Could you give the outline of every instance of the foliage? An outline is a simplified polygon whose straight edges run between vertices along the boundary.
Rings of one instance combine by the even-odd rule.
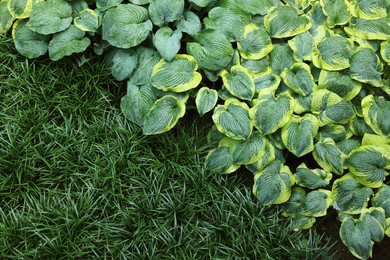
[[[245,167],[254,174],[254,194],[263,204],[281,204],[297,229],[310,228],[318,216],[324,215],[330,206],[339,211],[342,224],[339,235],[356,257],[366,259],[371,253],[373,241],[379,241],[389,229],[390,220],[383,221],[382,215],[389,215],[380,206],[370,207],[370,199],[387,187],[390,164],[390,125],[387,118],[390,113],[389,50],[390,26],[388,1],[344,0],[273,0],[265,1],[243,0],[198,1],[170,0],[131,0],[127,4],[120,0],[104,1],[65,0],[29,1],[2,0],[0,4],[1,15],[0,30],[5,33],[11,26],[16,49],[30,59],[48,53],[50,58],[56,60],[93,46],[95,53],[106,56],[106,63],[116,80],[127,80],[127,94],[123,97],[121,106],[125,116],[142,127],[144,134],[149,135],[168,132],[194,103],[201,117],[212,111],[212,120],[216,126],[209,133],[211,150],[206,159],[206,167],[218,173],[230,173]],[[302,167],[294,170],[289,155],[299,158],[309,157],[315,163],[314,169]],[[366,227],[367,223],[377,223],[376,229],[369,231]],[[312,183],[309,179],[319,180],[319,184]]]

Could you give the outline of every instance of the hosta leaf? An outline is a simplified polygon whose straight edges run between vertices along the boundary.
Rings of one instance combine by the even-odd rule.
[[[321,126],[334,123],[343,124],[348,122],[355,114],[353,107],[351,103],[344,100],[336,94],[330,91],[323,89],[313,92],[312,104],[311,105],[313,114],[318,114],[318,118],[320,122]]]
[[[303,210],[302,205],[303,202],[305,198],[306,194],[305,190],[303,188],[296,186],[294,186],[291,190],[291,195],[288,201],[284,203],[281,205],[283,212],[283,216],[288,217],[294,217],[294,216],[299,214],[299,212]],[[298,181],[298,180],[299,179],[295,180]]]
[[[195,60],[192,56],[184,54],[178,54],[172,61],[168,61],[161,59],[154,67],[152,71],[151,84],[156,88],[165,91],[180,92],[184,92],[190,89],[196,88],[200,83],[202,79],[201,74],[197,72],[197,65]]]
[[[195,58],[200,68],[212,71],[216,71],[225,68],[230,62],[233,56],[234,52],[231,44],[224,34],[214,30],[208,29],[204,29],[195,36],[196,42],[191,42],[187,43],[187,52]]]
[[[324,13],[321,6],[319,1],[313,1],[312,3],[312,7],[309,11],[308,14],[310,17],[313,24],[313,27],[317,27],[320,25],[325,25],[326,19],[327,18]]]
[[[360,218],[366,225],[369,229],[371,235],[371,239],[376,242],[379,242],[383,240],[384,236],[384,230],[386,226],[385,213],[384,209],[380,207],[376,208],[374,207],[370,207],[372,208],[366,209],[361,214]]]
[[[302,215],[312,217],[318,217],[325,216],[327,210],[333,203],[332,195],[331,191],[322,189],[312,191],[307,194],[302,204],[303,210],[301,213]]]
[[[266,142],[265,147],[265,151],[263,156],[257,161],[251,164],[245,165],[246,168],[254,174],[256,174],[263,170],[264,168],[276,159],[276,155],[275,148],[271,143],[272,142]]]
[[[249,138],[252,132],[253,125],[249,117],[249,110],[248,106],[244,103],[232,98],[227,100],[224,105],[219,105],[214,109],[214,113],[212,118],[218,130],[233,139],[240,140],[244,140]]]
[[[266,144],[267,140],[264,136],[258,133],[254,133],[246,140],[240,141],[228,138],[222,139],[219,145],[222,146],[228,146],[230,150],[234,164],[238,164],[242,165],[254,163],[262,158],[265,152]]]
[[[105,59],[106,64],[111,67],[111,73],[116,80],[121,81],[130,78],[133,72],[136,68],[138,64],[138,57],[135,51],[131,49],[125,49],[113,48],[108,54]]]
[[[369,20],[354,18],[352,18],[350,22],[348,27],[344,27],[345,32],[350,35],[355,36],[362,39],[369,40],[385,40],[389,39],[390,31],[390,21],[389,17],[379,19],[375,20]]]
[[[150,0],[130,0],[130,4],[131,3],[138,5],[142,5],[149,4],[150,2]]]
[[[286,125],[282,129],[282,139],[284,144],[289,151],[298,157],[302,156],[312,151],[314,147],[313,142],[314,137],[317,133],[319,127],[319,123],[317,119],[314,115],[310,114],[306,114],[301,117],[292,117]]]
[[[293,53],[292,51],[287,44],[276,44],[270,54],[269,59],[270,65],[272,69],[272,73],[274,74],[278,74],[278,75],[286,68],[290,68],[294,63]]]
[[[133,73],[131,76],[130,80],[133,84],[138,85],[144,85],[150,83],[150,82],[152,71],[156,63],[157,64],[161,59],[161,57],[158,52],[153,49],[149,48],[141,47],[142,46],[136,48],[136,54],[138,58],[138,64]]]
[[[119,48],[130,48],[138,45],[146,39],[153,27],[152,22],[147,18],[149,18],[147,9],[141,6],[130,4],[121,4],[106,11],[103,17],[102,26],[102,38],[107,41],[112,45]]]
[[[390,124],[389,120],[390,110],[390,101],[388,101],[383,97],[379,97],[375,99],[373,95],[369,95],[362,99],[362,105],[363,115],[366,122],[372,129],[376,134],[382,135],[386,137],[390,137]]]
[[[198,32],[200,32],[202,27],[201,22],[198,16],[194,13],[190,11],[188,11],[183,14],[183,16],[178,20],[177,25],[177,30],[184,32],[194,37]]]
[[[150,4],[148,9],[149,11],[150,18],[154,24],[160,27],[166,25],[170,22],[173,22],[177,20],[182,16],[184,9],[185,1],[183,0],[150,0]]]
[[[215,106],[218,100],[218,92],[214,89],[210,89],[206,87],[202,87],[197,93],[195,101],[196,103],[197,110],[200,116],[202,116],[206,113],[212,110]]]
[[[307,15],[299,15],[297,11],[291,6],[286,5],[284,6],[279,6],[272,8],[268,14],[264,18],[264,25],[271,37],[276,38],[282,38],[291,37],[298,34],[302,33],[310,29],[312,25],[310,19]]]
[[[304,96],[306,96],[312,92],[315,86],[314,80],[311,74],[310,67],[305,63],[295,63],[289,68],[285,68],[281,74],[281,77],[286,85],[293,91]]]
[[[281,79],[278,75],[272,74],[267,74],[267,75],[256,77],[254,79],[255,86],[256,92],[257,93],[263,90],[275,91],[279,86],[281,81]]]
[[[35,3],[28,22],[27,25],[30,29],[38,33],[42,34],[47,35],[62,31],[69,27],[73,19],[72,16],[72,8],[66,1],[62,0],[48,0],[44,1]]]
[[[360,92],[362,85],[360,82],[354,80],[344,71],[331,71],[321,70],[319,77],[318,83],[319,89],[324,88],[329,90],[335,93],[345,100],[351,100]]]
[[[215,7],[208,12],[208,18],[205,18],[203,22],[204,22],[205,28],[212,29],[219,31],[225,35],[227,39],[231,42],[236,42],[242,40],[245,25],[249,22],[249,19],[246,21],[230,9],[219,7]]]
[[[338,142],[336,144],[339,149],[344,155],[348,156],[350,152],[357,148],[361,146],[361,142],[355,138],[351,138],[349,139],[345,139]]]
[[[362,184],[369,187],[376,188],[381,186],[386,176],[389,174],[386,170],[390,170],[390,156],[386,155],[386,148],[379,146],[370,145],[366,145],[358,148],[352,151],[349,155],[346,161],[349,171],[355,178],[358,181]]]
[[[320,128],[315,138],[317,141],[322,139],[329,138],[330,138],[336,142],[340,141],[346,138],[348,133],[347,132],[346,127],[342,126],[344,125],[334,124],[330,124]]]
[[[0,13],[2,14],[0,17],[0,34],[6,33],[12,26],[13,23],[16,18],[13,17],[8,10],[7,7],[8,0],[1,0],[0,3]]]
[[[179,118],[183,117],[185,113],[186,108],[184,103],[177,98],[171,95],[167,95],[157,100],[146,115],[143,127],[143,133],[146,135],[158,134],[163,133],[168,131],[175,126]]]
[[[275,132],[289,121],[293,112],[294,105],[294,101],[291,96],[287,95],[280,95],[276,98],[271,94],[264,94],[254,101],[254,105],[250,111],[250,116],[253,122],[255,127],[264,135],[270,134]]]
[[[371,234],[369,228],[362,220],[356,220],[351,217],[348,217],[343,219],[340,229],[340,236],[342,241],[348,248],[352,254],[356,257],[360,259],[368,259],[372,254],[372,248],[374,243],[371,239]]]
[[[111,8],[119,5],[124,0],[96,0],[96,5],[98,10],[103,11],[105,11]]]
[[[377,191],[371,201],[373,206],[376,207],[380,207],[384,209],[385,213],[385,217],[388,218],[390,217],[390,186],[386,185],[382,185]]]
[[[350,132],[356,136],[362,136],[368,133],[371,134],[375,133],[374,132],[370,126],[368,125],[364,119],[358,116],[355,117],[351,119],[349,126],[349,130],[352,131]]]
[[[324,170],[328,172],[333,172],[342,175],[343,173],[343,169],[345,158],[345,156],[337,147],[334,140],[330,138],[326,138],[321,140],[314,145],[313,157],[316,161]]]
[[[268,65],[268,59],[266,58],[261,58],[263,59],[255,60],[251,60],[241,59],[241,65],[249,70],[250,74],[255,78],[265,76],[270,74],[272,70]]]
[[[324,13],[327,17],[326,22],[329,27],[332,28],[337,25],[344,25],[349,22],[351,15],[349,12],[349,9],[346,1],[344,0],[320,0],[320,4],[322,8]]]
[[[251,101],[255,93],[255,85],[253,77],[250,74],[248,70],[240,65],[236,65],[231,68],[229,72],[225,70],[221,73],[222,80],[225,87],[231,94],[240,99]]]
[[[214,5],[217,1],[218,0],[189,0],[189,2],[191,2],[195,4],[200,7],[206,7]]]
[[[295,107],[294,105],[294,110],[293,110],[295,114],[301,114],[306,113],[311,111],[312,95],[313,94],[306,95],[308,96],[303,96],[296,93],[293,93],[292,96],[294,99]]]
[[[27,18],[30,16],[32,9],[34,1],[32,0],[8,0],[7,7],[8,10],[12,17],[19,19]],[[1,13],[2,15],[4,14],[2,13]]]
[[[149,111],[157,99],[157,95],[156,95],[155,90],[151,85],[137,86],[128,81],[127,84],[127,93],[121,100],[121,110],[125,117],[137,125],[142,126],[144,122],[146,116]]]
[[[302,62],[303,60],[307,61],[311,61],[311,57],[313,48],[313,39],[312,35],[308,32],[304,32],[304,33],[299,34],[287,42],[290,47],[293,51],[293,55],[295,60],[300,61]]]
[[[243,6],[246,12],[247,12],[253,15],[258,14],[262,15],[263,16],[267,14],[270,10],[271,8],[280,4],[280,1],[278,0],[238,0],[239,5]]]
[[[381,46],[380,51],[382,59],[389,64],[390,64],[390,40],[386,40],[388,41],[383,41],[380,46]],[[0,31],[1,33],[1,29]]]
[[[64,56],[68,56],[74,53],[79,53],[84,51],[89,46],[91,42],[89,38],[84,37],[86,33],[82,31],[72,24],[71,26],[64,31],[54,34],[49,44],[48,48],[50,59],[56,61],[64,57]]]
[[[350,10],[353,16],[359,18],[370,20],[374,20],[386,17],[387,15],[388,0],[350,0]]]
[[[358,81],[369,84],[375,87],[381,87],[382,83],[381,82],[381,75],[383,71],[383,66],[379,58],[371,48],[359,47],[352,56],[350,61],[351,65],[349,71],[350,77]]]
[[[241,57],[250,60],[258,60],[264,57],[273,50],[273,46],[270,37],[264,28],[251,23],[245,26],[242,40],[237,43],[237,47],[240,53]]]
[[[90,32],[95,32],[98,30],[99,26],[99,18],[97,13],[93,10],[89,9],[84,9],[86,10],[82,10],[74,20],[74,25],[78,28],[83,31]]]
[[[157,50],[164,59],[168,61],[171,61],[179,51],[181,46],[181,45],[180,41],[182,37],[182,33],[179,31],[174,31],[169,27],[161,27],[155,34],[153,40],[155,46]]]
[[[226,138],[226,135],[222,134],[224,133],[219,132],[215,125],[214,124],[208,133],[207,136],[207,141],[208,145],[213,148],[217,148],[219,144],[219,143],[222,139]]]
[[[362,141],[362,145],[372,145],[383,146],[390,145],[390,138],[387,138],[381,135],[372,134],[368,133],[365,133],[363,136]]]
[[[319,168],[314,169],[310,169],[303,163],[297,167],[295,175],[296,181],[297,184],[301,186],[310,188],[311,189],[315,189],[329,185],[331,178],[332,180],[332,175],[331,173]]]
[[[30,29],[27,25],[27,20],[17,20],[13,26],[12,35],[14,42],[16,50],[21,54],[26,57],[31,59],[36,58],[43,55],[47,52],[48,46],[49,36],[43,35],[35,32]]]
[[[290,198],[291,194],[291,188],[294,183],[294,178],[288,166],[284,166],[279,160],[275,160],[266,167],[260,172],[255,175],[254,178],[253,192],[256,198],[258,198],[260,203],[264,205],[276,204],[280,204],[286,202]]]
[[[333,207],[337,210],[347,214],[357,214],[361,213],[363,209],[367,207],[369,199],[373,194],[372,189],[361,184],[350,174],[347,174],[342,177],[334,181],[332,188],[332,193],[334,200]]]
[[[317,220],[313,217],[311,217],[305,216],[301,214],[297,214],[291,219],[292,223],[293,230],[296,231],[306,229],[308,229],[312,227],[316,221]]]
[[[350,67],[350,63],[349,59],[351,58],[354,45],[352,40],[339,35],[333,35],[335,36],[325,37],[314,46],[312,54],[312,60],[314,65],[319,68],[331,71],[337,71],[345,69]],[[337,46],[337,48],[334,47]]]
[[[225,173],[227,174],[233,172],[239,168],[239,165],[234,165],[233,162],[231,155],[229,151],[229,147],[223,146],[218,147],[218,148],[211,150],[208,154],[206,158],[206,169],[207,169],[213,172],[221,173]]]

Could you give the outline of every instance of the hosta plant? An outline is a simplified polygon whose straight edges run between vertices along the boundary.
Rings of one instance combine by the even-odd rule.
[[[344,243],[357,258],[366,259],[372,254],[372,244],[390,235],[390,187],[388,178],[390,167],[390,83],[388,79],[390,59],[390,2],[385,0],[126,0],[0,0],[0,33],[11,32],[17,50],[29,59],[48,54],[52,61],[90,49],[103,57],[117,80],[127,82],[127,93],[122,99],[121,108],[125,117],[141,127],[146,135],[159,134],[171,130],[187,110],[195,107],[200,116],[207,116],[214,125],[208,135],[210,149],[205,165],[211,171],[224,174],[240,171],[252,172],[254,176],[253,193],[263,205],[281,204],[285,216],[289,216],[297,230],[312,227],[318,217],[324,216],[331,207],[337,211],[341,222],[340,235]]]

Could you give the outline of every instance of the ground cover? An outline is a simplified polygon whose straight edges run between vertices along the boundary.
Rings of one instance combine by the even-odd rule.
[[[119,99],[122,95],[121,88],[97,60],[84,55],[54,63],[45,59],[28,61],[16,53],[10,41],[1,37],[0,53],[0,259],[29,259],[33,258],[78,259],[102,258],[115,259],[207,259],[212,258],[227,259],[231,258],[264,259],[335,259],[329,240],[315,232],[293,232],[288,219],[281,217],[277,208],[264,207],[254,200],[247,182],[252,179],[239,174],[227,176],[217,175],[204,170],[203,163],[207,151],[203,121],[178,125],[172,132],[153,137],[143,136],[141,130],[125,119],[119,109]]]

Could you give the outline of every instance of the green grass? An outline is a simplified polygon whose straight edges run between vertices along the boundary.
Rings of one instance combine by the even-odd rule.
[[[117,105],[121,95],[121,85],[113,81],[109,73],[98,60],[79,57],[77,62],[69,58],[55,63],[46,59],[29,61],[17,55],[9,40],[0,39],[0,239],[0,259],[202,259],[335,259],[328,240],[314,232],[293,232],[288,219],[281,218],[277,208],[263,207],[254,200],[246,181],[251,178],[243,173],[226,176],[212,174],[204,170],[203,163],[207,149],[204,136],[207,128],[200,128],[197,120],[192,124],[182,124],[169,133],[151,137],[143,136],[139,128],[124,119]]]

